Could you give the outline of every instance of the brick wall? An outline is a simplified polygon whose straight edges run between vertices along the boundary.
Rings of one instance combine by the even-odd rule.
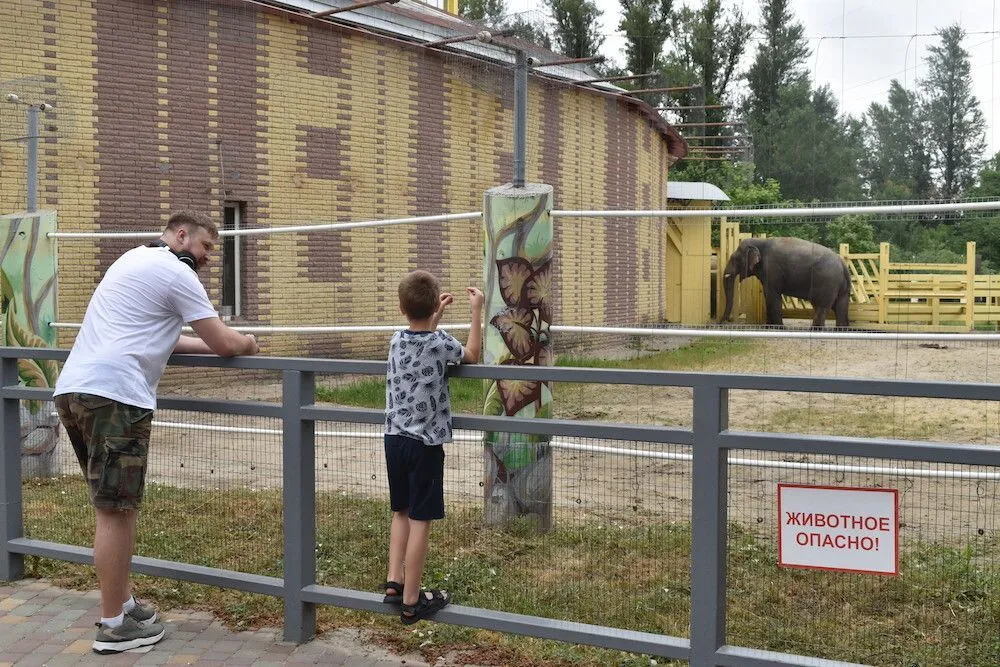
[[[61,231],[156,229],[179,207],[207,210],[221,223],[225,201],[245,202],[244,225],[250,227],[399,217],[480,210],[484,190],[511,179],[513,78],[511,69],[429,50],[233,0],[28,0],[0,5],[0,78],[12,92],[42,96],[57,107],[44,121],[40,202],[58,210]],[[243,240],[243,320],[279,325],[397,323],[395,287],[401,273],[419,266],[440,274],[446,287],[455,292],[482,281],[482,226],[476,221],[354,230],[350,232],[270,235]],[[556,208],[657,208],[666,204],[667,138],[636,105],[592,91],[532,76],[529,86],[528,179],[553,185]],[[663,320],[665,310],[663,234],[652,221],[565,220],[556,225],[557,322],[627,324]],[[60,242],[59,319],[79,322],[94,285],[108,264],[135,241]],[[383,336],[263,336],[268,353],[381,357]],[[0,212],[23,208],[24,144],[0,141]],[[218,265],[203,274],[210,296],[218,303],[221,281]],[[462,321],[469,315],[461,298],[446,321]]]

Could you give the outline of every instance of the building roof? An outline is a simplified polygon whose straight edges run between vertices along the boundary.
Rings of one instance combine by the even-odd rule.
[[[730,199],[723,191],[713,184],[702,182],[693,182],[669,181],[667,184],[667,199],[689,200],[729,201]]]
[[[320,20],[382,34],[418,44],[431,42],[458,36],[472,35],[488,27],[459,16],[452,15],[421,0],[399,0],[393,4],[380,4],[339,13]],[[444,48],[465,56],[513,65],[515,61],[514,49],[520,49],[540,63],[566,59],[561,55],[515,37],[495,37],[492,42],[486,43],[474,40],[449,44]],[[593,82],[584,84],[596,93],[613,96],[625,103],[634,104],[661,133],[666,139],[670,155],[675,159],[684,158],[688,152],[688,146],[678,131],[660,116],[658,112],[642,100],[624,94],[626,90],[607,82]],[[305,16],[333,8],[357,4],[355,0],[245,0],[257,5],[267,5]],[[569,85],[603,76],[588,64],[571,64],[546,67],[542,70],[529,70],[530,76],[564,82]]]

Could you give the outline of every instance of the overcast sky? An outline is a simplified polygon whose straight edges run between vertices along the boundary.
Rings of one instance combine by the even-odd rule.
[[[910,90],[926,72],[923,60],[927,53],[926,47],[937,40],[928,33],[957,22],[969,33],[963,45],[970,55],[974,90],[988,124],[986,135],[988,157],[1000,150],[1000,86],[995,85],[1000,55],[997,32],[1000,28],[1000,0],[790,0],[795,17],[804,25],[812,54],[806,63],[814,81],[829,84],[846,112],[860,116],[873,100],[884,103],[890,81],[895,77]],[[623,39],[617,28],[621,16],[619,0],[595,0],[603,12],[602,28],[606,36],[602,53],[620,64],[624,62]],[[507,0],[508,11],[543,17],[541,0]],[[757,22],[760,0],[724,0],[724,6],[740,6],[751,21]],[[694,7],[701,5],[698,0],[682,0],[683,4]]]

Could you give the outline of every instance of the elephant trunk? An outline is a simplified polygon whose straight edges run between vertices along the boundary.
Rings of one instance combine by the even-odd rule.
[[[726,305],[723,313],[718,322],[723,323],[729,321],[732,311],[734,302],[733,298],[736,276],[735,272],[729,271],[727,265],[727,272],[724,276],[724,290]]]

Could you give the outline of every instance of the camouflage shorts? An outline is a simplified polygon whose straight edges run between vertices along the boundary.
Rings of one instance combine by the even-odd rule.
[[[67,432],[84,475],[87,480],[92,504],[99,509],[131,510],[139,508],[143,495],[153,411],[125,404],[106,398],[89,394],[74,393],[56,396],[55,401],[59,416]]]

